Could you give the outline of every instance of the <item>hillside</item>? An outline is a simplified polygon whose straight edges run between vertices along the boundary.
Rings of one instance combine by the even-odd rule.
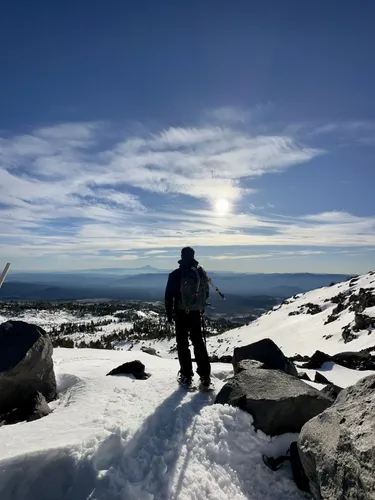
[[[331,355],[341,351],[356,351],[374,346],[375,351],[375,333],[373,334],[375,323],[375,273],[371,273],[331,286],[322,288],[288,299],[247,326],[230,331],[209,340],[209,351],[220,356],[231,353],[234,345],[245,345],[267,337],[273,340],[283,351],[288,357],[296,354],[311,355],[317,350],[321,350]]]

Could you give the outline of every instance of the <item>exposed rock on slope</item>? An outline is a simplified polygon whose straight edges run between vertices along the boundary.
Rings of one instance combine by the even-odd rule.
[[[375,375],[360,380],[357,384],[341,392],[334,404],[320,415],[306,423],[302,429],[299,439],[300,454],[304,469],[310,480],[312,491],[315,499],[340,500],[370,500],[375,498],[375,389]]]

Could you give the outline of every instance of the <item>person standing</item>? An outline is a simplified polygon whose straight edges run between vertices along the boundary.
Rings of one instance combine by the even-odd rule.
[[[194,374],[193,370],[191,354],[189,347],[189,335],[193,346],[201,388],[208,389],[211,383],[211,367],[202,331],[202,317],[209,293],[209,287],[207,275],[195,259],[195,251],[190,247],[186,247],[181,250],[181,257],[178,268],[169,274],[165,292],[165,302],[167,321],[172,324],[175,320],[177,349],[180,366],[178,381],[181,385],[188,387],[192,384]]]

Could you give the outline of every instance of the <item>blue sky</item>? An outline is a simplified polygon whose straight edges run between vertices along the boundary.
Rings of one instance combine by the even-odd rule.
[[[375,180],[375,32],[373,28],[375,5],[371,0],[351,1],[190,1],[38,1],[21,0],[3,5],[0,23],[0,213],[1,259],[23,269],[73,269],[103,267],[138,267],[148,264],[166,269],[174,266],[181,246],[194,245],[203,264],[211,269],[275,272],[364,272],[373,268],[375,249],[375,214],[373,201]]]

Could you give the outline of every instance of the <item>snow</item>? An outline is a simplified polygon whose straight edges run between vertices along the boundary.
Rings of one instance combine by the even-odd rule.
[[[132,352],[58,348],[53,352],[59,388],[59,399],[51,405],[54,411],[42,420],[1,427],[0,498],[6,500],[118,499],[135,500],[163,500],[167,499],[192,500],[228,500],[257,499],[290,500],[304,498],[294,484],[288,465],[276,474],[268,470],[262,462],[262,454],[277,455],[285,452],[296,435],[286,435],[272,439],[252,429],[252,416],[236,408],[213,404],[215,393],[186,392],[176,384],[177,362],[137,352],[137,358],[143,362],[151,376],[148,380],[137,380],[126,376],[106,377],[106,373],[119,364],[135,359]],[[213,378],[215,387],[218,391],[231,374],[231,365],[213,364]]]
[[[315,377],[315,372],[319,372],[330,382],[342,388],[348,387],[356,383],[361,379],[367,376],[372,375],[375,373],[374,371],[367,370],[359,371],[346,368],[333,362],[325,362],[320,369],[316,370],[301,368],[300,370],[306,373],[313,380]],[[323,388],[322,384],[310,383],[310,384],[319,389]]]
[[[348,281],[333,286],[321,288],[290,299],[284,304],[265,314],[249,325],[242,327],[208,339],[208,346],[211,353],[215,353],[219,356],[232,354],[233,346],[245,345],[266,338],[272,339],[283,351],[285,355],[292,356],[296,354],[311,355],[318,349],[332,355],[345,351],[357,351],[375,345],[375,335],[371,334],[371,330],[364,330],[360,332],[358,338],[345,344],[341,334],[343,327],[354,321],[355,313],[346,309],[338,315],[338,319],[325,325],[324,323],[337,305],[331,302],[333,296],[350,291],[357,294],[360,288],[370,288],[375,287],[375,274],[369,273],[359,278],[352,287]],[[321,306],[323,312],[313,315],[307,314],[304,306],[310,302]],[[375,306],[365,309],[364,314],[371,317],[375,317]],[[288,316],[301,309],[301,314]],[[331,336],[327,339],[322,337]]]

